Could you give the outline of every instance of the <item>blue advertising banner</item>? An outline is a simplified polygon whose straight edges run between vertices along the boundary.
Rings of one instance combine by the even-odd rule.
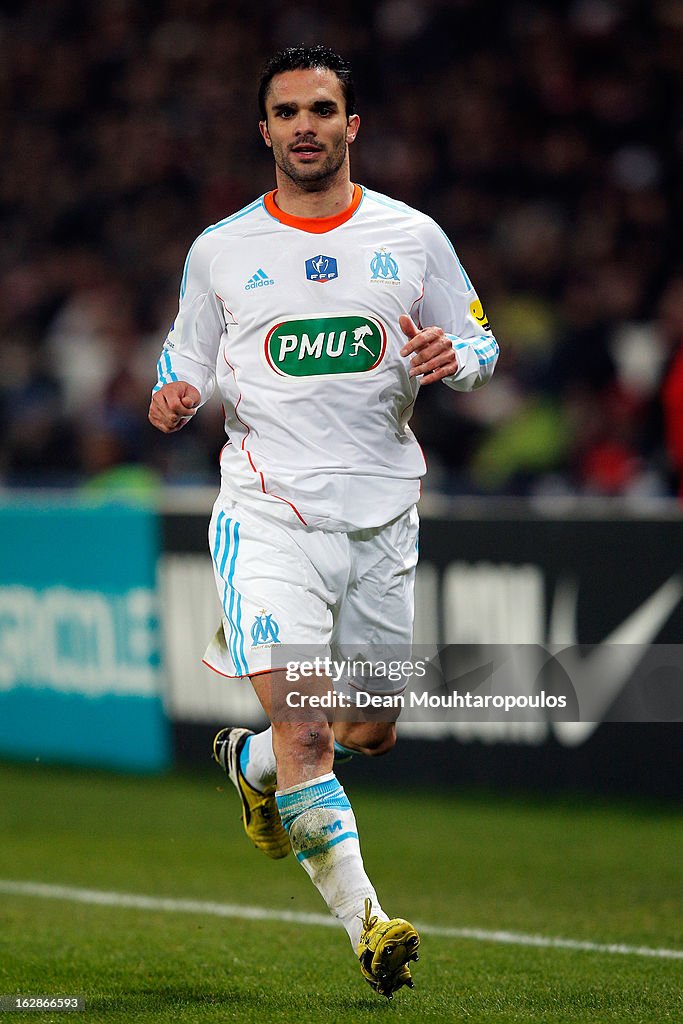
[[[158,516],[151,510],[120,505],[89,507],[55,503],[52,498],[48,504],[0,505],[0,756],[83,764],[134,771],[157,771],[166,768],[170,759],[168,724],[160,691],[158,618],[155,579],[159,551]]]

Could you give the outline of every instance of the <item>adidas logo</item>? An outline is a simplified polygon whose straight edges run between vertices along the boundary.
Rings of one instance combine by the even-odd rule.
[[[268,276],[261,267],[248,281],[245,286],[245,290],[250,290],[275,284],[274,280],[268,277]]]

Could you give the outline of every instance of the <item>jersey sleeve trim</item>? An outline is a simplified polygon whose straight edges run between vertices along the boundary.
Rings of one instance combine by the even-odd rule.
[[[193,250],[199,239],[212,232],[249,214],[257,211],[262,205],[263,197],[260,197],[237,212],[206,228],[193,243],[188,253],[185,263],[181,280],[180,293],[180,298],[183,299],[187,286],[187,282],[190,260]]]
[[[458,370],[454,375],[442,378],[443,383],[455,390],[467,392],[479,389],[490,379],[496,364],[499,353],[499,347],[493,335],[484,335],[466,340],[448,333],[446,337],[450,340],[458,360]]]
[[[158,383],[154,390],[158,390],[163,386],[170,382],[177,382],[178,378],[172,367],[170,356],[168,351],[163,351],[157,364],[158,376]]]
[[[474,290],[472,284],[460,260],[450,239],[440,226],[435,221],[433,222],[447,243],[457,263],[468,291]]]
[[[497,360],[499,352],[499,347],[495,339],[491,335],[487,336],[483,336],[468,342],[466,342],[450,334],[445,335],[451,342],[454,350],[456,351],[472,348],[477,356],[479,364],[482,368]]]

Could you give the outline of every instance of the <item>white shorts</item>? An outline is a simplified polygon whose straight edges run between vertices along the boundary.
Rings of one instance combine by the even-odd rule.
[[[216,502],[208,531],[216,583],[223,612],[222,624],[203,656],[206,665],[229,678],[251,676],[284,668],[284,652],[295,648],[305,658],[312,650],[330,657],[366,650],[371,645],[406,648],[411,643],[414,605],[413,597],[419,526],[418,512],[414,506],[385,526],[353,532],[325,532],[287,523],[225,501],[224,496]]]

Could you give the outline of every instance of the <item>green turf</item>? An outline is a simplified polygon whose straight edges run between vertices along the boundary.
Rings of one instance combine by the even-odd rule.
[[[243,1022],[469,1022],[576,1024],[580,1022],[658,1022],[683,1020],[683,962],[424,937],[414,992],[401,991],[390,1004],[371,993],[362,980],[342,930],[74,904],[30,897],[0,895],[0,993],[85,994],[88,1007],[83,1015],[33,1014],[32,1020]],[[682,878],[683,821],[672,809],[644,805],[525,801],[491,797],[394,793],[382,795],[351,790],[367,863],[387,911],[422,922],[683,949]],[[1,766],[0,771],[0,877],[308,912],[325,909],[295,860],[273,863],[249,847],[238,822],[236,795],[222,791],[220,775],[142,779],[41,767]]]

